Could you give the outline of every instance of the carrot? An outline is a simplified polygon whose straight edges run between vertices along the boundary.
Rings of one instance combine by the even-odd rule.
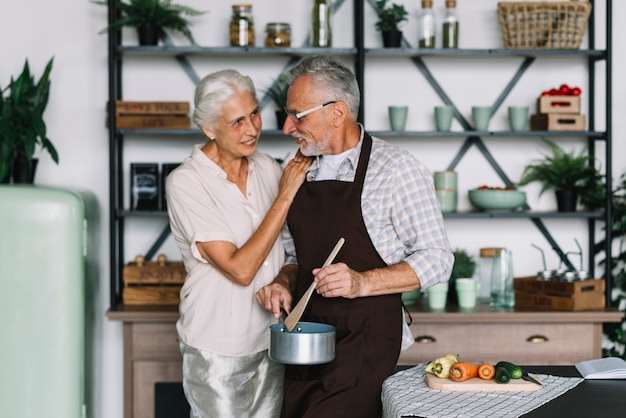
[[[449,375],[450,379],[456,382],[461,382],[478,376],[478,370],[479,366],[477,364],[466,362],[456,362],[451,366]]]
[[[495,374],[495,368],[492,364],[484,363],[479,366],[478,371],[478,377],[479,377],[484,380],[489,380],[494,378]]]

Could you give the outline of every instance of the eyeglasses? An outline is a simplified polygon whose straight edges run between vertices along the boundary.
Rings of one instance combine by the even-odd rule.
[[[323,104],[314,107],[309,109],[295,114],[290,112],[285,108],[284,109],[287,114],[295,124],[300,123],[301,119],[306,116],[331,104],[333,104],[337,102],[338,101],[330,101]]]

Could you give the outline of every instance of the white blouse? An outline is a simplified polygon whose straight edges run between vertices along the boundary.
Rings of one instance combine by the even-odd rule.
[[[167,177],[167,205],[172,233],[180,249],[187,272],[187,276],[181,292],[180,315],[177,325],[179,337],[185,344],[222,355],[241,356],[261,351],[269,347],[269,326],[276,322],[272,314],[261,307],[255,299],[255,293],[275,278],[284,262],[284,249],[278,237],[271,251],[250,285],[246,287],[233,283],[202,258],[194,242],[228,241],[239,247],[247,241],[262,221],[278,193],[278,186],[282,171],[279,165],[272,157],[258,152],[249,157],[247,196],[243,195],[237,186],[226,179],[226,173],[201,151],[202,145],[195,145],[190,157]]]

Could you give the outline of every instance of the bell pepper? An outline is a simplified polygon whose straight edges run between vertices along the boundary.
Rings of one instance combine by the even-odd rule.
[[[443,356],[432,361],[427,365],[425,370],[427,373],[431,373],[440,378],[449,378],[450,367],[459,360],[459,355],[447,354]]]

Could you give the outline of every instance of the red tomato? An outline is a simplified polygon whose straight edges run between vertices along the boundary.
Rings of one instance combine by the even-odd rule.
[[[554,88],[553,88],[549,90],[549,94],[550,96],[559,95],[559,90],[558,90]]]
[[[582,93],[581,89],[578,87],[573,87],[571,90],[571,95],[578,96]]]
[[[562,84],[559,88],[558,90],[560,95],[569,95],[570,93],[570,87],[566,84]]]
[[[549,96],[550,94],[550,92],[548,91],[543,91],[541,94],[541,96]]]

